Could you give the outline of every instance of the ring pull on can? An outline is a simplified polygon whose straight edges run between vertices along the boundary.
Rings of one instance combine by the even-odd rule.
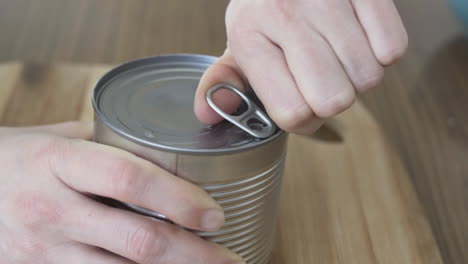
[[[276,126],[272,120],[251,100],[239,90],[235,87],[228,84],[219,84],[210,88],[207,93],[206,98],[209,105],[214,111],[227,120],[251,135],[257,138],[263,139],[272,136],[277,130]],[[219,108],[214,102],[212,97],[214,93],[218,90],[224,88],[228,89],[236,93],[245,102],[247,106],[247,110],[237,116],[228,114]]]

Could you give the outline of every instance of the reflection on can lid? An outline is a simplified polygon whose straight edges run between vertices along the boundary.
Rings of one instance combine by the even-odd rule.
[[[107,73],[97,84],[94,93],[93,103],[96,113],[109,127],[122,136],[144,145],[167,151],[198,153],[213,153],[238,151],[254,147],[271,141],[283,132],[279,131],[270,138],[261,140],[250,135],[227,121],[211,126],[205,125],[198,121],[193,112],[193,102],[196,89],[203,72],[215,61],[215,57],[196,55],[185,54],[181,55],[169,55],[145,58],[124,64]]]

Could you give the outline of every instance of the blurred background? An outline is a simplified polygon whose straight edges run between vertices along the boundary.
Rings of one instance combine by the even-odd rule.
[[[468,41],[464,34],[463,19],[468,22],[467,0],[395,0],[409,33],[410,47],[406,57],[396,65],[387,69],[385,79],[380,88],[365,95],[362,99],[384,129],[410,174],[419,198],[429,219],[445,263],[468,263]],[[114,64],[144,56],[166,53],[196,53],[220,55],[225,47],[224,12],[229,0],[141,0],[137,1],[109,0],[0,0],[0,63],[18,61],[36,64],[47,64],[59,62],[89,64]],[[0,124],[5,125],[4,121],[0,115]]]

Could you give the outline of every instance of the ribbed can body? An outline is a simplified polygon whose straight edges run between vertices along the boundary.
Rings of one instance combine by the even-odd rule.
[[[239,180],[209,185],[203,185],[204,189],[224,207],[226,222],[223,228],[216,232],[209,232],[200,233],[198,234],[207,239],[221,244],[243,257],[246,262],[250,264],[262,264],[268,261],[271,251],[273,240],[277,207],[277,203],[279,196],[283,170],[284,159],[280,158],[276,164],[259,174],[243,178]]]
[[[276,215],[286,153],[286,134],[282,134],[269,143],[247,151],[228,154],[192,155],[179,153],[165,152],[139,145],[116,134],[97,118],[95,128],[95,141],[101,143],[124,149],[153,162],[174,174],[198,185],[209,193],[224,208],[226,223],[218,232],[197,232],[201,237],[220,244],[230,249],[244,258],[247,264],[262,264],[267,263],[270,257],[272,248],[276,221]],[[134,212],[139,210],[131,207]]]

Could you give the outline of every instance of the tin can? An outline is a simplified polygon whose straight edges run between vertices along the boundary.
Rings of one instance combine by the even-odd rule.
[[[210,194],[224,209],[226,222],[220,230],[215,232],[197,232],[201,237],[225,246],[241,256],[249,264],[263,264],[269,261],[273,243],[276,214],[286,151],[287,134],[277,128],[268,138],[259,138],[246,132],[228,120],[212,126],[204,125],[197,120],[193,112],[193,102],[196,89],[202,74],[217,58],[209,56],[186,54],[178,54],[143,58],[121,65],[107,73],[97,82],[93,94],[93,104],[95,112],[95,141],[123,149],[152,162],[177,176],[200,186]],[[125,204],[126,208],[145,215],[166,219],[163,215],[133,205]],[[260,104],[251,93],[249,98],[256,104]],[[247,120],[239,120],[243,124],[247,124]]]

